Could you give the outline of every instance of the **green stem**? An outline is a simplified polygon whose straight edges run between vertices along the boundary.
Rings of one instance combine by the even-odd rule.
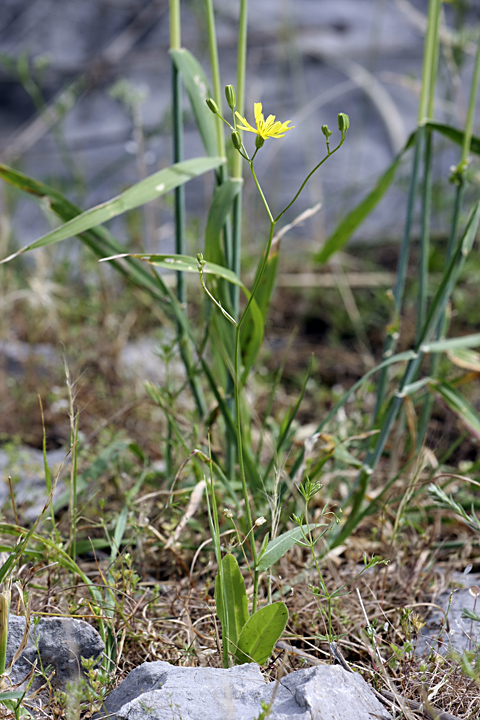
[[[172,59],[172,105],[173,127],[173,158],[175,164],[183,159],[183,121],[181,99],[181,76]],[[199,412],[204,415],[206,406],[205,400],[197,378],[192,369],[193,364],[189,345],[182,326],[177,323],[177,334],[180,352],[186,370],[193,396]],[[174,190],[175,244],[177,254],[186,254],[185,228],[186,224],[185,217],[185,186],[182,184]],[[170,48],[175,51],[181,48],[180,4],[179,0],[170,0]],[[177,298],[182,307],[186,312],[186,289],[184,272],[177,272]]]
[[[247,43],[248,0],[241,0],[240,5],[237,58],[236,104],[238,112],[243,116],[245,111],[245,87],[246,65]],[[240,178],[243,176],[243,165],[241,156],[235,152],[233,163],[233,177]]]
[[[432,183],[432,132],[427,128],[425,137],[424,154],[424,174],[422,192],[422,222],[420,246],[420,257],[418,278],[419,282],[417,310],[417,337],[423,327],[427,311],[428,293],[429,257],[430,239],[430,226]]]
[[[259,574],[257,570],[257,554],[256,550],[252,516],[249,499],[244,460],[240,392],[241,388],[240,371],[240,334],[242,325],[246,318],[265,270],[273,239],[275,225],[275,221],[271,222],[269,237],[263,258],[262,264],[256,278],[249,298],[244,311],[237,324],[235,331],[235,347],[234,351],[235,367],[234,371],[235,391],[235,413],[239,470],[240,477],[245,505],[247,521],[247,532],[252,531],[251,550],[252,548],[252,560],[254,568],[254,587],[252,609],[252,614],[256,611],[258,599],[258,580]]]
[[[324,163],[330,157],[336,152],[337,152],[344,142],[346,137],[346,132],[343,132],[341,138],[340,143],[331,151],[329,150],[327,154],[310,172],[305,179],[297,192],[293,198],[288,204],[280,213],[275,219],[275,223],[281,218],[296,201],[300,195],[309,180],[312,176]]]
[[[241,0],[240,5],[238,32],[237,65],[236,96],[237,107],[242,113],[245,105],[245,88],[248,18],[248,0]],[[243,194],[241,189],[233,201],[232,212],[232,227],[231,245],[225,249],[232,251],[227,256],[228,267],[240,278],[241,268],[242,230],[242,204]],[[235,367],[235,377],[228,376],[227,391],[227,397],[232,410],[235,402],[235,416],[239,417],[239,397],[238,386],[241,377],[237,374],[239,368]],[[232,438],[227,430],[226,442],[227,452],[227,473],[232,477],[234,473],[235,459],[235,454],[240,462],[241,448],[237,445],[241,438],[237,431],[237,441],[236,454]],[[240,305],[240,288],[236,285],[230,285],[230,295],[233,316],[238,318]],[[240,180],[243,176],[243,164],[241,155],[236,152],[233,159],[233,177]],[[255,539],[252,532],[252,557],[256,565]],[[239,348],[235,347],[235,362],[238,361]],[[239,333],[235,331],[235,346],[239,340]],[[251,530],[251,522],[247,531]],[[231,396],[233,389],[233,399]]]
[[[172,60],[172,103],[173,125],[173,160],[175,164],[183,160],[183,122],[181,100],[181,76]],[[177,254],[186,254],[185,231],[185,187],[182,183],[174,192],[175,204],[175,245]],[[172,50],[180,49],[180,11],[179,0],[170,0],[170,46]],[[186,294],[184,273],[177,271],[177,297],[183,305],[186,300]]]
[[[429,107],[434,89],[434,85],[433,81],[436,75],[436,70],[435,51],[438,46],[438,30],[441,4],[440,0],[430,0],[429,4],[425,44],[424,59],[422,73],[422,82],[418,116],[418,125],[422,125],[429,118]]]
[[[358,476],[353,489],[345,504],[351,503],[350,512],[347,520],[339,531],[334,537],[330,547],[335,547],[342,543],[351,533],[358,524],[370,478],[382,454],[405,395],[406,388],[413,380],[420,367],[424,355],[421,347],[431,336],[437,325],[445,303],[452,293],[464,263],[473,243],[480,219],[480,200],[471,213],[464,233],[458,244],[445,272],[439,287],[432,302],[424,325],[414,348],[415,356],[409,361],[398,390],[392,400],[386,418],[382,421],[382,426],[374,447],[368,451],[363,467]]]
[[[221,80],[218,55],[218,48],[216,34],[214,12],[212,0],[205,0],[205,6],[207,22],[207,29],[208,41],[214,98],[219,109],[222,109],[222,101]],[[225,157],[225,142],[223,130],[222,119],[218,114],[215,117],[217,125],[217,144],[219,156]],[[222,173],[222,179],[226,174],[226,168],[224,164],[220,169]]]
[[[181,48],[181,32],[180,9],[180,0],[170,0],[170,49],[177,50]]]
[[[394,307],[394,316],[391,324],[387,331],[388,333],[383,353],[384,360],[394,354],[398,337],[401,311],[403,302],[410,251],[411,235],[414,213],[421,153],[425,131],[425,127],[420,127],[417,132],[415,140],[414,152],[407,205],[407,210],[401,247],[397,266],[396,279],[393,293]],[[383,404],[387,387],[389,369],[386,365],[381,371],[377,385],[376,403],[373,420],[374,424],[377,420]]]
[[[474,69],[471,88],[470,98],[465,127],[461,161],[463,163],[467,161],[470,150],[471,139],[473,130],[473,125],[479,82],[480,84],[480,34],[477,44],[477,46]]]

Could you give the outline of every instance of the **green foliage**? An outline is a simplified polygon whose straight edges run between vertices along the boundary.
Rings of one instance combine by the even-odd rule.
[[[163,450],[168,476],[176,479],[190,459],[195,488],[207,486],[208,519],[218,568],[215,583],[216,610],[222,627],[223,663],[267,662],[289,619],[286,604],[261,597],[260,574],[270,569],[296,544],[308,550],[319,580],[310,586],[327,628],[321,639],[331,643],[337,638],[333,615],[334,605],[347,592],[349,582],[330,590],[323,575],[322,561],[327,550],[348,540],[364,518],[378,511],[397,477],[387,480],[379,491],[371,494],[371,482],[404,409],[419,408],[418,446],[422,446],[434,396],[440,397],[474,435],[480,436],[480,416],[456,384],[439,372],[438,357],[445,354],[459,364],[473,361],[457,351],[480,345],[479,334],[447,339],[448,308],[474,242],[480,221],[480,203],[474,203],[462,232],[461,228],[462,189],[468,180],[468,153],[480,153],[480,139],[472,135],[473,109],[469,113],[464,131],[433,120],[440,4],[431,0],[418,125],[394,160],[359,205],[347,213],[314,260],[323,263],[339,252],[387,193],[412,149],[411,180],[406,222],[391,305],[392,315],[382,358],[325,413],[313,438],[328,430],[328,449],[316,455],[292,446],[295,426],[312,368],[305,375],[298,399],[277,423],[260,417],[264,437],[271,428],[271,453],[267,459],[263,439],[254,440],[254,421],[246,390],[255,373],[277,276],[280,246],[276,232],[283,215],[295,204],[311,176],[345,144],[350,119],[343,113],[338,114],[338,135],[322,125],[324,152],[284,207],[277,210],[256,173],[256,156],[272,137],[279,141],[291,122],[267,121],[256,106],[254,127],[245,120],[246,0],[240,0],[238,86],[227,85],[228,118],[223,117],[212,3],[205,3],[214,90],[210,90],[206,73],[192,53],[180,46],[180,23],[172,8],[171,60],[174,79],[173,115],[176,162],[98,206],[82,211],[59,191],[6,165],[0,165],[0,178],[51,208],[63,224],[0,262],[75,236],[95,254],[138,286],[161,317],[172,321],[186,376],[174,387],[147,386],[149,396],[168,418]],[[9,558],[0,570],[0,581],[8,581],[22,555],[35,559],[43,555],[83,582],[107,649],[101,671],[86,665],[88,679],[81,689],[90,710],[101,698],[101,684],[114,667],[118,645],[114,617],[124,617],[124,602],[116,592],[121,585],[123,595],[136,590],[140,582],[129,554],[121,551],[135,536],[129,524],[133,501],[146,477],[142,472],[130,492],[122,494],[122,506],[107,523],[102,510],[97,526],[104,536],[78,541],[76,534],[79,511],[76,497],[98,479],[129,443],[116,439],[77,476],[76,461],[80,437],[71,412],[71,444],[74,456],[70,505],[71,536],[65,543],[57,526],[56,513],[66,498],[53,505],[54,480],[47,464],[44,439],[45,475],[48,498],[42,516],[50,512],[51,536],[38,533],[39,518],[31,529],[3,522],[0,530],[12,539]],[[165,254],[136,252],[122,246],[102,224],[164,195],[175,190],[176,253]],[[462,155],[450,178],[457,194],[448,249],[435,258],[440,279],[435,285],[429,275],[432,147],[436,135],[462,146]],[[253,282],[243,279],[241,238],[242,166],[248,168],[266,213],[269,228],[254,264]],[[415,340],[407,351],[396,352],[401,326],[414,212],[420,199],[423,218],[416,303],[419,309]],[[182,188],[190,179],[212,172],[214,183],[204,236],[197,232],[192,255],[184,249],[186,220]],[[357,446],[331,428],[351,397],[368,386],[377,398],[371,421],[364,418]],[[357,480],[348,483],[338,514],[329,513],[326,503],[312,514],[312,500],[322,492],[319,478],[327,462],[334,468],[358,468]],[[253,583],[251,610],[237,558],[225,549],[216,503],[224,496],[236,512],[229,515]],[[207,157],[183,160],[181,82],[184,86]],[[109,551],[109,567],[96,585],[76,561],[79,553],[102,548]],[[430,487],[436,501],[478,532],[479,519],[436,485]],[[202,298],[191,313],[184,284],[184,274],[198,274],[197,293]],[[22,57],[17,71],[37,104],[44,105],[36,84],[28,80],[28,58]],[[187,417],[177,418],[175,402],[188,387],[196,405]],[[402,645],[390,645],[396,662],[411,656],[411,639]],[[133,107],[142,99],[123,86],[115,91]],[[175,293],[157,269],[174,271],[178,282]],[[262,536],[263,510],[271,499],[272,522]],[[385,560],[364,557],[364,566],[351,581]],[[224,131],[233,148],[233,163],[227,168]],[[256,135],[251,153],[243,139],[244,131]],[[22,701],[20,695],[3,693],[0,703]],[[286,493],[295,496],[283,510]],[[472,86],[471,105],[475,106],[476,88]],[[4,652],[4,636],[0,645],[0,666]],[[206,464],[210,474],[209,483],[203,475]],[[393,380],[387,375],[393,368],[398,374]],[[296,526],[286,525],[289,514]]]
[[[249,617],[248,602],[244,581],[236,559],[232,554],[227,554],[222,558],[215,586],[215,597],[217,613],[222,625],[222,640],[227,649],[228,654],[232,656],[237,664],[253,662],[263,665],[271,654],[276,643],[280,639],[288,620],[288,611],[284,603],[279,602],[268,605],[256,611]]]
[[[228,553],[222,558],[221,567],[217,575],[215,587],[215,598],[217,613],[222,622],[223,636],[223,642],[227,644],[229,653],[235,655],[239,636],[249,617],[248,610],[248,601],[245,588],[245,584],[235,557]]]
[[[261,665],[265,663],[271,654],[276,643],[284,632],[288,619],[288,610],[284,602],[275,602],[256,611],[248,620],[242,630],[238,639],[238,649],[234,655],[238,664],[250,662],[256,662]]]

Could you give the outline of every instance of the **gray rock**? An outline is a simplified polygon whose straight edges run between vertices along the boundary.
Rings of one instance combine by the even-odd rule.
[[[22,682],[31,670],[33,664],[37,661],[37,669],[43,668],[48,677],[53,669],[55,674],[51,681],[53,685],[63,688],[67,682],[75,680],[80,674],[82,667],[81,659],[99,658],[104,649],[104,644],[96,630],[85,621],[75,619],[52,617],[42,619],[36,624],[31,624],[27,645],[16,662],[8,672],[9,677],[13,684]],[[10,614],[6,661],[9,666],[24,637],[26,623],[25,618]],[[40,677],[33,687],[45,682]]]
[[[462,617],[463,609],[475,610],[480,615],[480,595],[475,606],[475,599],[469,589],[475,586],[480,588],[480,574],[454,572],[452,576],[451,589],[445,590],[435,602],[443,610],[435,610],[428,616],[426,624],[420,633],[417,645],[417,654],[423,655],[433,650],[444,655],[450,651],[461,653],[466,650],[473,650],[476,646],[480,646],[480,623]],[[445,617],[447,613],[447,621],[445,625]],[[451,604],[449,609],[450,597],[451,595]]]
[[[269,720],[343,720],[347,717],[351,720],[388,720],[392,717],[383,707],[360,675],[349,673],[339,666],[321,666],[294,672],[276,682],[267,683],[258,665],[250,664],[224,669],[175,667],[166,662],[159,661],[143,664],[130,673],[122,684],[106,698],[104,712],[96,715],[96,720],[163,720],[216,720],[255,720],[262,711],[262,703],[273,703]]]

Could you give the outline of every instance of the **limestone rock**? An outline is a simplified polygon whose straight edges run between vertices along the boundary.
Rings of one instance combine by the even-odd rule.
[[[258,665],[250,664],[225,669],[176,667],[162,661],[143,664],[131,672],[124,681],[106,699],[104,712],[96,715],[96,720],[156,720],[237,720],[256,720],[262,711],[262,703],[272,703],[269,720],[343,720],[347,717],[351,720],[388,720],[392,718],[359,674],[349,673],[339,666],[320,666],[294,672],[276,682],[266,682]]]
[[[444,655],[450,650],[460,653],[466,650],[471,650],[480,644],[480,623],[462,618],[462,612],[464,608],[479,611],[480,602],[475,603],[475,595],[470,592],[470,588],[480,587],[480,574],[452,572],[451,588],[443,592],[435,602],[442,610],[433,610],[428,616],[425,627],[421,631],[416,649],[417,654],[423,655],[432,650]],[[446,627],[442,630],[446,613],[448,613]],[[453,593],[450,603],[450,595]]]

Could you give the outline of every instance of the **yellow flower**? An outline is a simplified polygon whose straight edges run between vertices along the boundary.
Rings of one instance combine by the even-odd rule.
[[[275,116],[269,115],[265,121],[262,111],[262,103],[254,103],[254,112],[256,125],[256,129],[249,124],[246,119],[241,116],[237,110],[235,114],[242,124],[237,125],[238,129],[255,133],[265,140],[269,138],[280,138],[284,136],[287,131],[293,129],[294,126],[288,127],[290,120],[283,123],[279,121],[275,121]]]

